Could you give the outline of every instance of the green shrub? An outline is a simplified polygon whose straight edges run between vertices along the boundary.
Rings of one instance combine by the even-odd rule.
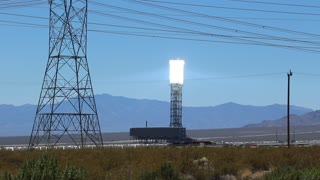
[[[139,178],[139,179],[144,180],[177,180],[182,179],[180,173],[175,167],[172,163],[168,162],[166,162],[161,165],[160,169],[156,170],[157,171],[146,172],[142,174]]]
[[[11,174],[6,171],[1,177],[0,175],[0,179],[3,180],[13,180],[14,179]]]
[[[50,157],[46,155],[45,155],[38,158],[40,159],[29,160],[23,163],[20,169],[20,172],[15,176],[13,176],[7,172],[4,174],[2,179],[7,180],[15,180],[13,179],[20,180],[78,180],[85,179],[85,172],[81,169],[79,169],[73,166],[67,165],[63,172],[58,165],[58,160],[55,158]]]
[[[38,158],[40,159],[35,160],[31,160],[27,161],[23,164],[21,168],[21,172],[17,175],[16,179],[23,179],[21,180],[28,179],[47,180],[52,180],[59,179],[61,175],[61,174],[58,167],[58,163],[57,159],[53,158],[48,157],[50,156],[45,155]]]
[[[268,173],[265,177],[266,180],[285,180],[290,179],[309,180],[318,180],[320,176],[320,170],[319,168],[305,169],[299,170],[301,169],[296,169],[292,167],[282,167],[274,170],[270,173]]]
[[[79,180],[84,179],[86,178],[86,174],[84,170],[71,165],[67,165],[64,171],[63,175],[61,179],[68,180]]]
[[[160,174],[163,179],[170,180],[175,180],[180,179],[180,175],[179,175],[180,173],[176,170],[175,166],[171,163],[165,162],[165,163],[161,165],[160,170]]]
[[[154,171],[150,172],[146,172],[141,175],[140,175],[139,179],[142,180],[159,180],[160,178],[158,172]]]

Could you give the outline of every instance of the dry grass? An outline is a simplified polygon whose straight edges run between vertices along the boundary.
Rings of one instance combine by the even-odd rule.
[[[182,177],[191,177],[195,179],[209,179],[221,177],[224,175],[234,176],[239,178],[248,177],[252,175],[260,177],[261,172],[265,172],[271,169],[283,167],[290,167],[300,169],[320,167],[320,147],[288,148],[255,148],[257,149],[228,147],[220,148],[205,148],[185,147],[181,148],[173,147],[151,147],[147,148],[132,148],[120,149],[114,148],[89,150],[65,150],[43,151],[0,151],[0,175],[6,171],[12,174],[16,174],[24,161],[37,158],[45,154],[57,158],[59,162],[59,166],[64,167],[69,164],[85,169],[89,177],[93,179],[129,179],[139,179],[143,174],[157,171],[165,162],[171,162],[181,174]],[[195,163],[196,160],[204,157],[208,158],[208,163]]]

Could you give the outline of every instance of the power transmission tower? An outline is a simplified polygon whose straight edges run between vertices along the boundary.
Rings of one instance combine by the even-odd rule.
[[[54,146],[61,140],[70,142],[79,147],[89,144],[99,146],[103,145],[99,121],[95,102],[87,59],[87,10],[88,4],[87,0],[49,0],[50,8],[49,41],[49,55],[39,100],[29,143],[29,148],[43,144],[50,147]]]

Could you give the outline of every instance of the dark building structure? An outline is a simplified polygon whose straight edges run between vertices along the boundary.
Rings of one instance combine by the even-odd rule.
[[[186,137],[186,128],[163,127],[147,127],[145,128],[131,128],[130,131],[130,136],[132,136],[134,140],[136,140],[140,142],[149,143],[162,143],[160,142],[167,143],[175,143],[185,141]]]

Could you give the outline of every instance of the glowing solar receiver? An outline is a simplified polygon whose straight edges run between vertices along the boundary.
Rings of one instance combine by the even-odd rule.
[[[185,64],[184,60],[171,60],[169,61],[170,67],[170,84],[183,84],[184,78],[184,64]]]

